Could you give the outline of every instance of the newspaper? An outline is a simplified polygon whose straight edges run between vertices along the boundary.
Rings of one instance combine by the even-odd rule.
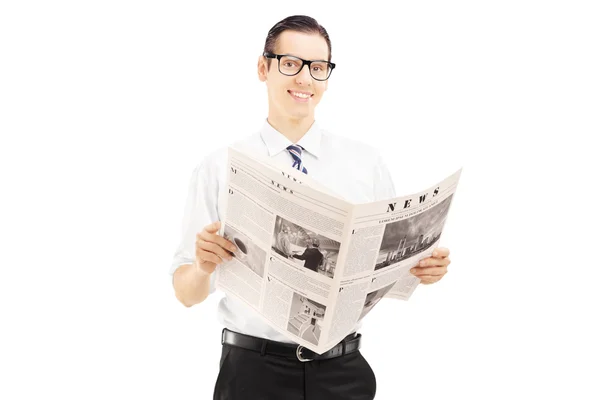
[[[347,201],[295,169],[278,166],[265,157],[251,156],[229,147],[226,209],[219,233],[237,245],[233,260],[222,263],[216,271],[216,287],[228,294],[237,297],[257,311],[269,325],[300,345],[320,354],[328,350],[350,333],[357,323],[384,297],[408,300],[420,281],[408,271],[422,259],[430,256],[439,241],[460,176],[459,170],[436,185],[416,194],[357,205]]]

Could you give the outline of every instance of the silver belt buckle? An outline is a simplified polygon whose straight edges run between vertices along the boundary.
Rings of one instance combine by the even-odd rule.
[[[302,354],[302,349],[304,349],[304,347],[300,345],[297,347],[296,354],[296,355],[299,361],[304,362],[314,361],[312,360],[314,359],[308,359],[303,357]]]

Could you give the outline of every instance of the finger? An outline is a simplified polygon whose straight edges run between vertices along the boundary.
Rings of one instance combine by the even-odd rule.
[[[444,267],[413,267],[410,272],[414,275],[419,276],[425,276],[429,275],[434,276],[442,276],[447,273],[447,269]]]
[[[443,276],[426,274],[427,275],[418,276],[419,279],[423,282],[436,282],[442,279]]]
[[[207,251],[213,253],[217,255],[222,259],[232,260],[230,259],[232,258],[231,253],[230,253],[217,244],[201,240],[198,240],[198,245],[202,250]]]
[[[425,276],[420,278],[420,283],[423,284],[431,284],[439,281],[440,279],[437,277],[429,277]]]
[[[217,234],[210,233],[205,230],[198,234],[197,235],[197,239],[204,240],[204,241],[214,243],[227,250],[231,252],[236,252],[237,248],[234,243],[228,240]]]
[[[216,264],[220,264],[223,260],[217,255],[211,252],[206,251],[202,250],[197,250],[196,255],[201,264],[207,262]]]
[[[440,247],[435,249],[432,254],[433,257],[438,258],[448,257],[450,253],[449,250],[450,249]]]
[[[216,221],[204,227],[204,231],[206,231],[209,233],[213,234],[217,232],[220,228],[220,221]]]
[[[433,258],[429,257],[431,258],[426,258],[420,261],[418,265],[419,267],[438,266],[448,266],[451,262],[449,258]]]

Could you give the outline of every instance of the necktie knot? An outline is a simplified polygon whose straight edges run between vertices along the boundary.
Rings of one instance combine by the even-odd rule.
[[[291,145],[287,147],[287,149],[291,155],[294,161],[293,166],[291,167],[295,168],[304,173],[307,174],[307,170],[302,164],[302,158],[301,160],[302,152],[303,148],[301,146],[297,145]]]

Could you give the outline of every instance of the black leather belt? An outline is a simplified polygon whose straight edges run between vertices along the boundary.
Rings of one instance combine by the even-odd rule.
[[[352,353],[360,349],[361,334],[355,333],[350,334],[334,347],[326,352],[320,355],[300,345],[278,342],[247,335],[231,331],[225,328],[222,333],[222,339],[221,343],[265,354],[297,359],[302,362],[329,359]]]

